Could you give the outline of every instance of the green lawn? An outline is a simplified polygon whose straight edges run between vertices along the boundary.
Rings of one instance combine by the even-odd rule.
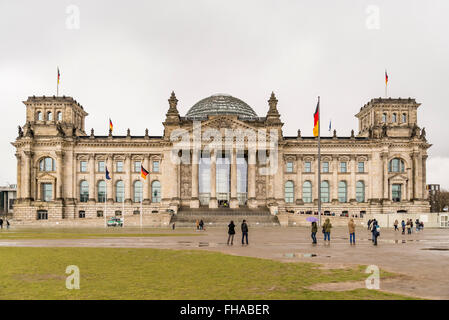
[[[304,288],[316,283],[340,282],[366,279],[365,268],[328,270],[318,269],[318,265],[307,263],[284,263],[271,260],[234,256],[214,252],[187,250],[180,250],[109,248],[36,248],[0,247],[0,299],[406,299],[407,297],[385,293],[380,291],[363,289],[341,292],[312,291]],[[80,290],[69,290],[65,288],[66,270],[67,265],[77,265],[80,269]],[[394,276],[383,272],[380,278]]]
[[[0,233],[0,240],[34,239],[77,239],[98,238],[131,237],[154,237],[177,236],[198,236],[198,233],[188,233],[184,231],[177,230],[173,231],[169,229],[164,230],[162,229],[152,229],[128,228],[124,229],[120,228],[76,228],[68,229],[70,228],[52,229],[48,228],[36,229],[21,229],[9,230],[3,229]]]

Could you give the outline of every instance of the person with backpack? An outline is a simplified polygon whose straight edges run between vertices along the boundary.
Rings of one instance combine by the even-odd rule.
[[[405,232],[406,224],[404,220],[403,219],[401,223],[402,229],[402,234],[405,235]]]
[[[244,245],[244,240],[246,237],[246,245],[248,245],[248,226],[245,219],[244,221],[243,219],[242,225],[241,223],[242,239],[242,245]]]
[[[355,246],[355,230],[356,224],[355,226],[354,220],[355,219],[351,218],[348,224],[348,229],[350,238],[350,242],[351,246],[353,243]]]
[[[328,243],[330,243],[330,234],[332,226],[328,217],[325,221],[325,223],[323,225],[324,241],[328,240]]]
[[[376,247],[377,245],[377,239],[380,234],[380,227],[377,222],[378,221],[374,221],[373,224],[372,232],[373,236],[373,243]]]
[[[311,237],[313,242],[311,243],[313,244],[317,244],[316,236],[317,230],[318,230],[316,221],[313,221],[311,225]]]
[[[235,225],[233,221],[232,220],[228,226],[228,237],[227,244],[228,246],[231,241],[231,245],[233,245],[233,241],[235,233]]]

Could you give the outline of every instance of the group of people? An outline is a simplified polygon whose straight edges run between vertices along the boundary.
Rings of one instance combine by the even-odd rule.
[[[4,221],[1,217],[0,219],[0,229],[3,229],[3,225]],[[6,228],[9,229],[10,225],[9,221],[6,219],[5,218],[6,222]]]
[[[196,229],[199,230],[205,230],[204,225],[204,223],[202,219],[200,220],[196,220]]]
[[[412,234],[414,224],[412,219],[407,219],[407,221],[406,223],[403,219],[401,223],[402,230],[402,234],[405,234],[405,230],[407,229],[407,234]],[[424,229],[424,223],[418,219],[417,218],[415,222],[416,230],[418,232]],[[398,220],[395,220],[394,225],[395,231],[398,231]]]
[[[230,221],[229,225],[228,226],[228,236],[227,245],[233,245],[234,236],[236,232],[235,231],[235,227],[236,227],[233,221]],[[246,240],[246,245],[248,245],[248,226],[246,222],[246,220],[243,220],[241,225],[242,237],[242,246],[245,245],[245,241],[243,240]]]
[[[370,220],[372,219],[369,219],[367,225],[368,225],[368,229],[372,234],[372,240],[373,244],[377,246],[377,239],[380,235],[380,227],[378,222],[376,219]]]

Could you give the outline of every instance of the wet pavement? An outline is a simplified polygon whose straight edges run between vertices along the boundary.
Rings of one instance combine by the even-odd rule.
[[[330,244],[324,244],[322,234],[317,233],[318,245],[312,245],[309,229],[304,227],[294,227],[288,228],[274,227],[254,228],[250,226],[249,245],[241,246],[240,231],[235,236],[233,246],[228,246],[226,229],[218,228],[209,228],[205,231],[196,231],[186,228],[179,228],[174,231],[164,229],[164,232],[183,233],[191,231],[199,236],[153,237],[126,237],[79,239],[64,239],[50,240],[44,239],[0,240],[0,246],[49,247],[109,247],[185,249],[216,251],[228,254],[272,259],[285,262],[310,262],[321,264],[325,268],[338,268],[357,265],[376,265],[382,269],[403,275],[395,279],[380,281],[380,290],[432,299],[449,299],[449,229],[428,229],[408,235],[403,235],[399,232],[383,229],[378,240],[378,246],[372,245],[371,234],[365,229],[360,227],[356,232],[356,245],[350,245],[346,227],[337,227],[332,230]]]

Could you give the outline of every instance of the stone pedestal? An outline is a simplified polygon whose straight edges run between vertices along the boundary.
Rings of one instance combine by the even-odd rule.
[[[230,201],[230,208],[233,209],[239,208],[239,202],[237,198],[231,198]]]
[[[190,201],[190,208],[199,208],[200,204],[199,199],[193,199],[193,197]]]
[[[254,198],[249,198],[247,202],[248,208],[252,209],[256,209],[258,207],[257,202],[258,201]]]
[[[216,198],[210,198],[209,203],[209,208],[218,208],[218,202]]]

